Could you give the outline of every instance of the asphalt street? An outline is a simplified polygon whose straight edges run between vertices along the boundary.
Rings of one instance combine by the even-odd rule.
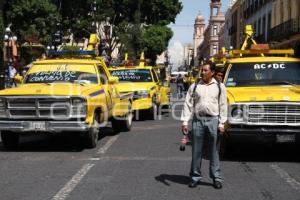
[[[222,190],[215,190],[208,175],[209,161],[205,157],[202,168],[204,177],[202,184],[195,188],[188,188],[189,178],[188,174],[191,160],[191,149],[189,145],[184,152],[179,150],[181,136],[180,129],[180,123],[173,115],[180,116],[180,101],[173,101],[175,110],[169,114],[165,114],[158,120],[150,120],[134,121],[132,132],[114,134],[109,127],[101,130],[101,137],[96,149],[84,149],[80,144],[80,139],[68,135],[32,136],[23,138],[18,151],[6,151],[0,143],[0,199],[7,200],[61,200],[65,199],[80,200],[200,200],[254,200],[300,200],[300,156],[295,145],[286,145],[264,146],[258,145],[245,145],[237,147],[230,158],[222,159],[221,163],[222,173],[224,180]]]

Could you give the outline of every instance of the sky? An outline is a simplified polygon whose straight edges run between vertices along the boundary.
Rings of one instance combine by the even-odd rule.
[[[173,31],[174,35],[169,44],[169,48],[168,49],[170,57],[170,60],[173,64],[175,68],[181,64],[183,60],[183,46],[188,43],[193,43],[193,39],[194,23],[196,17],[200,12],[204,16],[206,25],[208,24],[208,20],[210,13],[210,0],[181,0],[183,7],[181,13],[177,15],[175,23],[170,25]],[[221,12],[225,12],[229,5],[230,0],[222,0],[222,7]]]

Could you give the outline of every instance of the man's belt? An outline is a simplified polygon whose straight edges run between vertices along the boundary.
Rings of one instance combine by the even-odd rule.
[[[215,116],[207,114],[195,114],[196,117],[208,117],[206,118],[213,117],[217,117],[219,116]]]

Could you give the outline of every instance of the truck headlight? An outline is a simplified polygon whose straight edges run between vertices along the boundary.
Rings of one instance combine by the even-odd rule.
[[[86,115],[86,100],[84,98],[76,97],[71,99],[72,109],[72,116],[76,116],[80,115],[81,116]]]
[[[146,98],[150,97],[150,91],[146,90],[142,90],[140,91],[135,91],[134,94],[134,98],[137,98],[135,99],[140,98]]]
[[[245,109],[244,105],[232,105],[230,108],[228,114],[229,112],[229,122],[232,123],[236,123],[243,122],[244,120]]]

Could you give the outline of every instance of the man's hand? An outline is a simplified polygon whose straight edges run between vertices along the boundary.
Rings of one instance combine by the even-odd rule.
[[[182,125],[182,133],[183,135],[187,135],[188,133],[188,126],[186,125]]]
[[[220,135],[224,135],[225,131],[224,127],[218,127],[219,133]]]

